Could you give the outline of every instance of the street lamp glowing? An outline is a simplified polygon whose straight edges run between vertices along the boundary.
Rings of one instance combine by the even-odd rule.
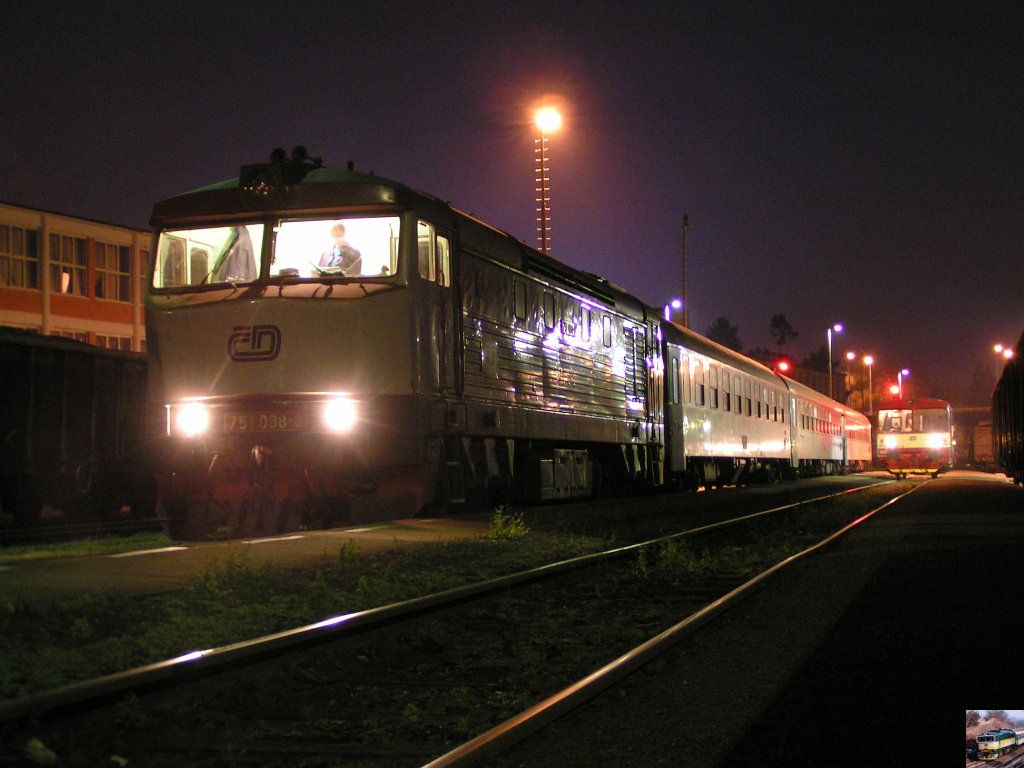
[[[1000,344],[1002,343],[998,343],[994,345],[993,349],[995,353],[1000,354],[1002,353],[1004,349],[1004,345]]]
[[[1005,348],[1002,353],[1004,358],[1008,360],[1014,356],[1014,350],[1010,348]]]
[[[904,368],[899,371],[897,375],[898,381],[898,386],[897,388],[899,396],[902,400],[903,396],[903,380],[905,377],[909,377],[910,373],[909,369]]]
[[[889,390],[890,394],[895,395],[899,395],[900,391],[900,387],[895,384],[889,386]]]
[[[789,361],[782,360],[778,362],[777,368],[780,372],[785,373],[789,371],[790,367]]]
[[[673,298],[670,303],[670,306],[674,309],[678,309],[682,308],[683,304],[681,300],[677,298]]]
[[[863,363],[868,369],[868,398],[869,408],[868,410],[869,414],[873,413],[873,388],[872,375],[874,359],[872,355],[865,355],[863,358]]]
[[[853,361],[857,354],[851,351],[846,353],[846,359],[849,361]]]
[[[534,114],[534,122],[541,135],[535,139],[535,154],[536,166],[535,181],[538,249],[546,254],[550,252],[551,209],[550,204],[550,176],[548,142],[548,135],[559,130],[562,124],[561,114],[555,107],[547,106],[536,110]]]
[[[828,373],[829,395],[830,399],[834,399],[832,373],[832,336],[833,332],[840,333],[843,331],[843,325],[840,323],[836,323],[827,330],[828,350]]]
[[[553,107],[546,107],[536,110],[534,120],[536,126],[542,133],[547,134],[555,132],[561,128],[562,122],[562,117],[559,111]]]

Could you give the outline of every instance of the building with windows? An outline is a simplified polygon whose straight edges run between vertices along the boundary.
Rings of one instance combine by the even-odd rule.
[[[0,325],[33,330],[41,334],[62,336],[113,349],[145,351],[145,331],[142,300],[150,257],[151,232],[22,206],[0,201]]]

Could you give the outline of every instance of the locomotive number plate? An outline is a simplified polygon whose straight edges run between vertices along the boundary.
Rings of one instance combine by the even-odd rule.
[[[254,411],[250,412],[235,412],[224,414],[224,428],[227,433],[273,432],[280,432],[299,431],[304,429],[306,424],[305,413],[301,411]]]

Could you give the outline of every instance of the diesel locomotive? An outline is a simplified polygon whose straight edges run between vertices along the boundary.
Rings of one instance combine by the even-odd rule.
[[[165,200],[154,208],[155,258],[146,302],[151,408],[159,435],[162,505],[176,533],[271,531],[412,514],[470,500],[569,498],[636,488],[709,486],[843,469],[870,461],[870,426],[863,415],[660,317],[660,313],[606,280],[568,266],[432,196],[375,175],[327,168],[299,148],[289,157],[277,150],[269,163],[242,167],[239,177]]]

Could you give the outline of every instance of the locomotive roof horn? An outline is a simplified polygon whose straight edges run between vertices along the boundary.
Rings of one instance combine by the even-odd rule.
[[[309,157],[307,149],[300,144],[293,148],[290,159],[284,149],[280,147],[274,149],[271,154],[269,163],[247,165],[241,167],[239,174],[239,186],[245,193],[261,202],[268,203],[277,197],[286,184],[300,184],[309,172],[323,167],[322,157]]]

